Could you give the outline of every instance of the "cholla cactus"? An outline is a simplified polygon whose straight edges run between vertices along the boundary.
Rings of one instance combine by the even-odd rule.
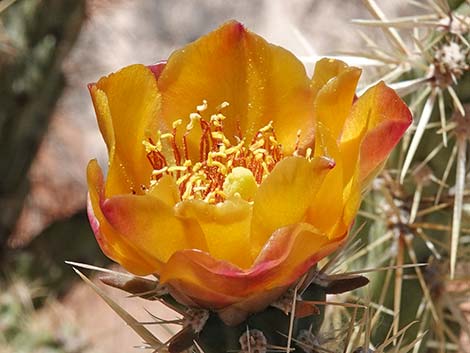
[[[382,83],[375,84],[357,99],[355,92],[361,70],[331,58],[317,62],[312,79],[307,77],[304,66],[292,54],[248,31],[239,23],[232,21],[172,54],[168,60],[152,66],[133,65],[89,85],[99,125],[109,151],[109,166],[106,180],[96,160],[90,162],[87,170],[89,189],[89,219],[96,237],[104,253],[136,275],[153,275],[154,279],[114,273],[103,282],[149,300],[159,300],[179,313],[180,317],[172,321],[183,328],[164,344],[95,287],[96,291],[145,339],[145,347],[158,352],[180,353],[189,350],[198,350],[206,353],[234,351],[247,352],[290,351],[317,352],[331,339],[319,333],[327,295],[351,291],[369,282],[357,273],[333,273],[340,263],[341,252],[320,269],[317,263],[338,248],[349,249],[350,230],[362,196],[411,122],[411,113],[394,91]],[[340,349],[354,349],[345,330]],[[368,338],[351,341],[368,348]],[[363,309],[363,305],[350,304],[357,309]]]
[[[389,20],[373,0],[363,0],[375,20],[356,20],[360,25],[379,29],[385,32],[391,46],[387,49],[368,38],[368,51],[356,55],[375,61],[379,78],[389,83],[403,97],[408,100],[415,117],[414,128],[407,133],[400,153],[390,160],[388,167],[376,182],[366,205],[360,213],[373,221],[365,249],[348,260],[363,259],[357,265],[375,267],[385,264],[398,266],[397,270],[372,281],[373,287],[372,303],[378,310],[376,316],[392,323],[392,332],[397,333],[400,327],[414,320],[418,321],[417,328],[407,339],[411,341],[429,331],[425,338],[414,346],[413,352],[435,351],[446,352],[454,350],[465,351],[459,338],[459,332],[470,337],[469,324],[458,305],[469,292],[454,293],[459,281],[468,281],[468,275],[461,266],[468,266],[468,240],[460,235],[469,233],[468,222],[463,217],[464,205],[468,203],[468,143],[470,136],[469,73],[470,3],[462,1],[449,5],[446,1],[436,0],[413,2],[424,14]],[[429,264],[425,267],[417,267],[410,273],[401,268],[406,262]],[[377,329],[372,341],[380,341],[384,334],[383,330]],[[386,313],[388,307],[393,307],[389,321]]]
[[[181,329],[168,342],[161,342],[93,284],[89,283],[145,341],[144,347],[159,352],[327,352],[444,352],[462,349],[458,333],[470,334],[467,321],[459,308],[460,297],[451,290],[459,274],[458,259],[468,263],[468,246],[460,233],[467,232],[462,216],[466,198],[467,151],[470,132],[468,93],[470,4],[464,1],[452,8],[443,0],[414,3],[427,13],[389,21],[373,0],[363,1],[375,19],[356,22],[383,30],[391,45],[389,50],[367,38],[368,51],[361,55],[377,66],[377,81],[385,80],[410,102],[416,123],[377,180],[373,179],[384,165],[386,157],[410,123],[408,111],[394,92],[380,82],[355,99],[360,71],[337,60],[323,59],[317,63],[311,83],[297,59],[282,49],[272,46],[234,21],[172,55],[169,60],[150,67],[132,65],[89,86],[110,159],[107,181],[95,160],[88,167],[90,223],[104,252],[136,276],[108,271],[102,282],[148,300],[159,300],[179,314],[169,322],[152,315],[152,323],[180,325]],[[353,236],[349,230],[365,189],[372,189],[359,214],[374,222],[355,221],[359,227]],[[374,273],[365,298],[357,289],[369,282],[363,273]],[[317,263],[336,249],[329,262]],[[152,280],[135,275],[153,274]],[[453,173],[456,181],[449,185]]]

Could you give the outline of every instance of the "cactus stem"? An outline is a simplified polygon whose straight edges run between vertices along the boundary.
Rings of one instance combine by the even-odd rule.
[[[443,141],[435,147],[428,155],[425,159],[416,166],[413,172],[415,174],[420,170],[426,166],[430,160],[436,156],[445,146]],[[444,131],[443,134],[445,133]]]
[[[295,291],[294,288],[291,288],[285,292],[280,298],[270,305],[282,311],[287,315],[288,314],[292,311],[293,305],[297,299],[299,299],[294,296]]]
[[[262,331],[255,329],[250,330],[247,326],[247,330],[241,336],[239,340],[240,345],[241,349],[240,353],[266,353],[268,349],[268,343],[266,338]]]
[[[196,309],[189,308],[186,312],[183,319],[183,327],[191,327],[194,332],[197,333],[201,332],[205,325],[209,317],[209,312],[208,310]]]
[[[434,320],[437,322],[440,320],[434,303],[432,299],[427,285],[420,267],[416,266],[415,269],[416,275],[417,273],[418,280],[423,291],[424,295],[427,300]],[[409,237],[404,237],[404,241],[408,251],[408,254],[413,264],[418,264],[417,258],[412,242],[412,238],[408,236]]]
[[[311,331],[307,330],[301,330],[296,340],[297,343],[300,347],[305,353],[313,353],[317,351],[316,348],[320,346],[320,344],[319,340]]]

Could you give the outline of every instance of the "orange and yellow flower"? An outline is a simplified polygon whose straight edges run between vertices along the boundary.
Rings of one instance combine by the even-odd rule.
[[[217,310],[224,321],[232,324],[241,321],[246,313],[258,311],[274,300],[312,266],[337,248],[346,238],[360,203],[361,194],[378,171],[411,122],[410,111],[393,90],[380,82],[359,98],[354,95],[361,71],[336,60],[324,59],[317,63],[311,80],[306,74],[303,64],[287,50],[270,44],[238,23],[230,21],[217,30],[173,53],[167,61],[150,67],[134,64],[104,78],[89,86],[100,129],[108,148],[109,164],[106,181],[95,159],[88,165],[89,203],[89,218],[96,237],[105,254],[136,275],[156,274],[176,299],[188,305]]]

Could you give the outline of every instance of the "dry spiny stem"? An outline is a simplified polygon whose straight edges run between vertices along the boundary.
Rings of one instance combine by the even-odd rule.
[[[254,329],[251,330],[247,329],[246,333],[243,333],[239,340],[241,351],[238,353],[266,353],[268,350],[268,343],[266,338],[262,331]]]
[[[355,53],[366,61],[375,60],[378,68],[377,80],[385,80],[409,101],[415,118],[415,124],[403,141],[401,153],[389,163],[390,167],[375,184],[370,201],[359,214],[374,221],[368,243],[347,261],[348,266],[358,261],[374,261],[373,266],[387,265],[403,268],[409,260],[413,265],[426,260],[429,264],[426,268],[416,267],[414,273],[400,269],[387,272],[379,292],[373,296],[377,302],[369,303],[377,310],[371,319],[374,324],[389,311],[384,306],[387,298],[391,297],[394,318],[391,331],[395,337],[394,344],[398,344],[398,334],[403,315],[403,294],[408,282],[415,281],[421,288],[420,306],[416,308],[415,319],[420,320],[417,337],[422,337],[431,329],[423,343],[429,348],[441,352],[457,349],[461,343],[453,326],[456,321],[465,334],[469,325],[456,302],[456,297],[449,292],[449,285],[458,274],[459,261],[466,261],[467,246],[464,240],[470,232],[462,217],[464,206],[469,203],[468,164],[470,113],[468,106],[468,78],[470,70],[470,2],[462,2],[460,10],[452,10],[445,0],[431,0],[413,3],[425,14],[389,19],[374,0],[363,0],[373,19],[356,21],[359,25],[383,30],[390,45],[388,50],[365,34],[368,48],[367,54]],[[422,348],[419,341],[411,350],[416,353]],[[433,133],[442,141],[436,143]],[[451,180],[455,174],[455,183]],[[378,255],[370,256],[371,252]]]

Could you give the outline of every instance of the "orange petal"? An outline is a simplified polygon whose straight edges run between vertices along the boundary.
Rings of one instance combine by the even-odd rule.
[[[215,309],[222,309],[234,304],[241,305],[244,299],[249,299],[246,304],[250,305],[257,300],[253,297],[278,288],[284,288],[294,282],[318,261],[332,252],[340,245],[340,241],[330,241],[327,236],[322,234],[307,224],[299,224],[279,229],[274,233],[258,257],[254,265],[248,270],[242,270],[224,261],[216,260],[206,253],[193,250],[186,250],[175,253],[165,266],[161,274],[161,282],[167,284],[177,293],[182,294],[178,298],[185,298],[198,305]],[[262,303],[257,302],[256,307],[262,307]]]
[[[164,175],[158,182],[156,185],[150,187],[147,194],[155,197],[159,199],[169,206],[172,207],[176,205],[176,203],[180,201],[180,197],[178,189],[175,180],[172,176],[168,175]]]
[[[324,155],[336,161],[336,166],[327,176],[315,198],[308,212],[308,221],[330,236],[336,237],[339,230],[344,237],[346,231],[343,226],[338,229],[342,222],[343,213],[345,209],[345,203],[350,197],[349,193],[350,187],[347,191],[344,187],[350,183],[351,173],[344,175],[343,157],[338,145],[338,139],[350,112],[355,95],[356,86],[361,73],[360,69],[348,66],[344,62],[332,59],[322,59],[316,64],[312,82],[312,86],[317,93],[314,106],[315,116],[317,120],[315,148],[315,155],[320,156]]]
[[[143,275],[156,272],[161,265],[161,263],[143,253],[138,252],[133,245],[126,240],[116,229],[112,227],[104,216],[101,209],[101,205],[104,200],[104,182],[102,172],[96,160],[91,160],[88,165],[87,173],[89,193],[88,204],[88,214],[91,225],[97,240],[101,248],[106,255],[123,266],[132,273]]]
[[[341,154],[338,147],[336,139],[324,125],[320,121],[317,125],[315,145],[315,156],[325,156],[335,161],[335,166],[326,176],[316,195],[312,199],[307,214],[307,221],[326,234],[330,234],[332,230],[340,220],[343,212],[344,204],[344,194],[343,163]]]
[[[148,185],[150,178],[151,167],[146,158],[146,153],[142,141],[147,139],[156,116],[159,105],[159,95],[155,77],[150,69],[142,65],[134,65],[125,68],[116,73],[100,79],[96,84],[89,85],[90,91],[97,116],[99,126],[108,148],[109,158],[109,169],[106,184],[106,196],[131,192],[131,189],[138,193],[142,193],[140,185]]]
[[[171,55],[158,80],[158,87],[162,94],[161,130],[168,130],[175,119],[182,118],[186,119],[205,98],[210,106],[204,114],[208,116],[216,111],[218,105],[225,101],[231,104],[222,111],[227,118],[224,122],[224,127],[227,137],[234,142],[233,136],[238,135],[237,125],[249,142],[254,134],[272,119],[279,140],[283,145],[287,154],[293,151],[297,130],[302,129],[302,147],[313,139],[314,122],[312,118],[312,100],[310,84],[303,65],[294,55],[282,48],[269,44],[262,38],[246,30],[242,24],[232,21]],[[196,134],[189,134],[190,150],[198,150],[199,138]]]
[[[340,147],[345,165],[344,169],[353,172],[358,158],[360,162],[360,172],[359,179],[362,184],[366,181],[371,179],[373,173],[386,159],[393,148],[398,142],[412,121],[411,113],[405,104],[394,91],[381,82],[370,89],[354,103],[350,116],[346,121],[341,140]]]
[[[336,59],[328,58],[323,58],[316,62],[311,82],[313,90],[315,94],[332,78],[339,76],[343,71],[347,71],[350,67],[344,62]]]
[[[318,92],[315,99],[314,108],[315,116],[317,123],[321,123],[328,128],[333,137],[338,138],[343,128],[344,123],[350,112],[355,95],[357,83],[361,74],[361,70],[354,67],[343,67],[339,65],[330,64],[336,68],[340,66],[340,69],[336,76],[330,78],[322,87]],[[329,75],[334,72],[328,72]]]
[[[303,221],[307,211],[316,193],[320,187],[326,175],[334,165],[333,161],[323,158],[314,158],[310,161],[302,157],[287,157],[278,163],[270,174],[261,184],[256,194],[254,202],[251,241],[253,254],[257,255],[268,239],[276,229]]]
[[[194,222],[177,218],[174,213],[174,208],[170,206],[155,196],[149,195],[118,195],[105,200],[102,206],[102,210],[104,215],[110,224],[140,251],[145,252],[163,263],[167,261],[174,252],[184,249],[197,249],[206,250],[207,248],[202,234],[198,226]]]
[[[341,222],[338,223],[334,233],[329,236],[331,237],[341,237],[346,235],[350,228],[357,214],[360,205],[362,200],[361,196],[362,194],[361,186],[359,178],[360,170],[358,166],[357,166],[349,182],[345,186],[343,193],[343,200],[344,204],[343,209],[343,214],[341,218]]]
[[[251,246],[250,241],[250,227],[252,211],[252,205],[248,202],[237,198],[213,205],[201,200],[184,201],[178,204],[177,209],[178,216],[191,219],[198,223],[204,234],[207,243],[208,251],[214,259],[225,260],[241,268],[248,268],[252,265],[253,261],[250,250]]]

